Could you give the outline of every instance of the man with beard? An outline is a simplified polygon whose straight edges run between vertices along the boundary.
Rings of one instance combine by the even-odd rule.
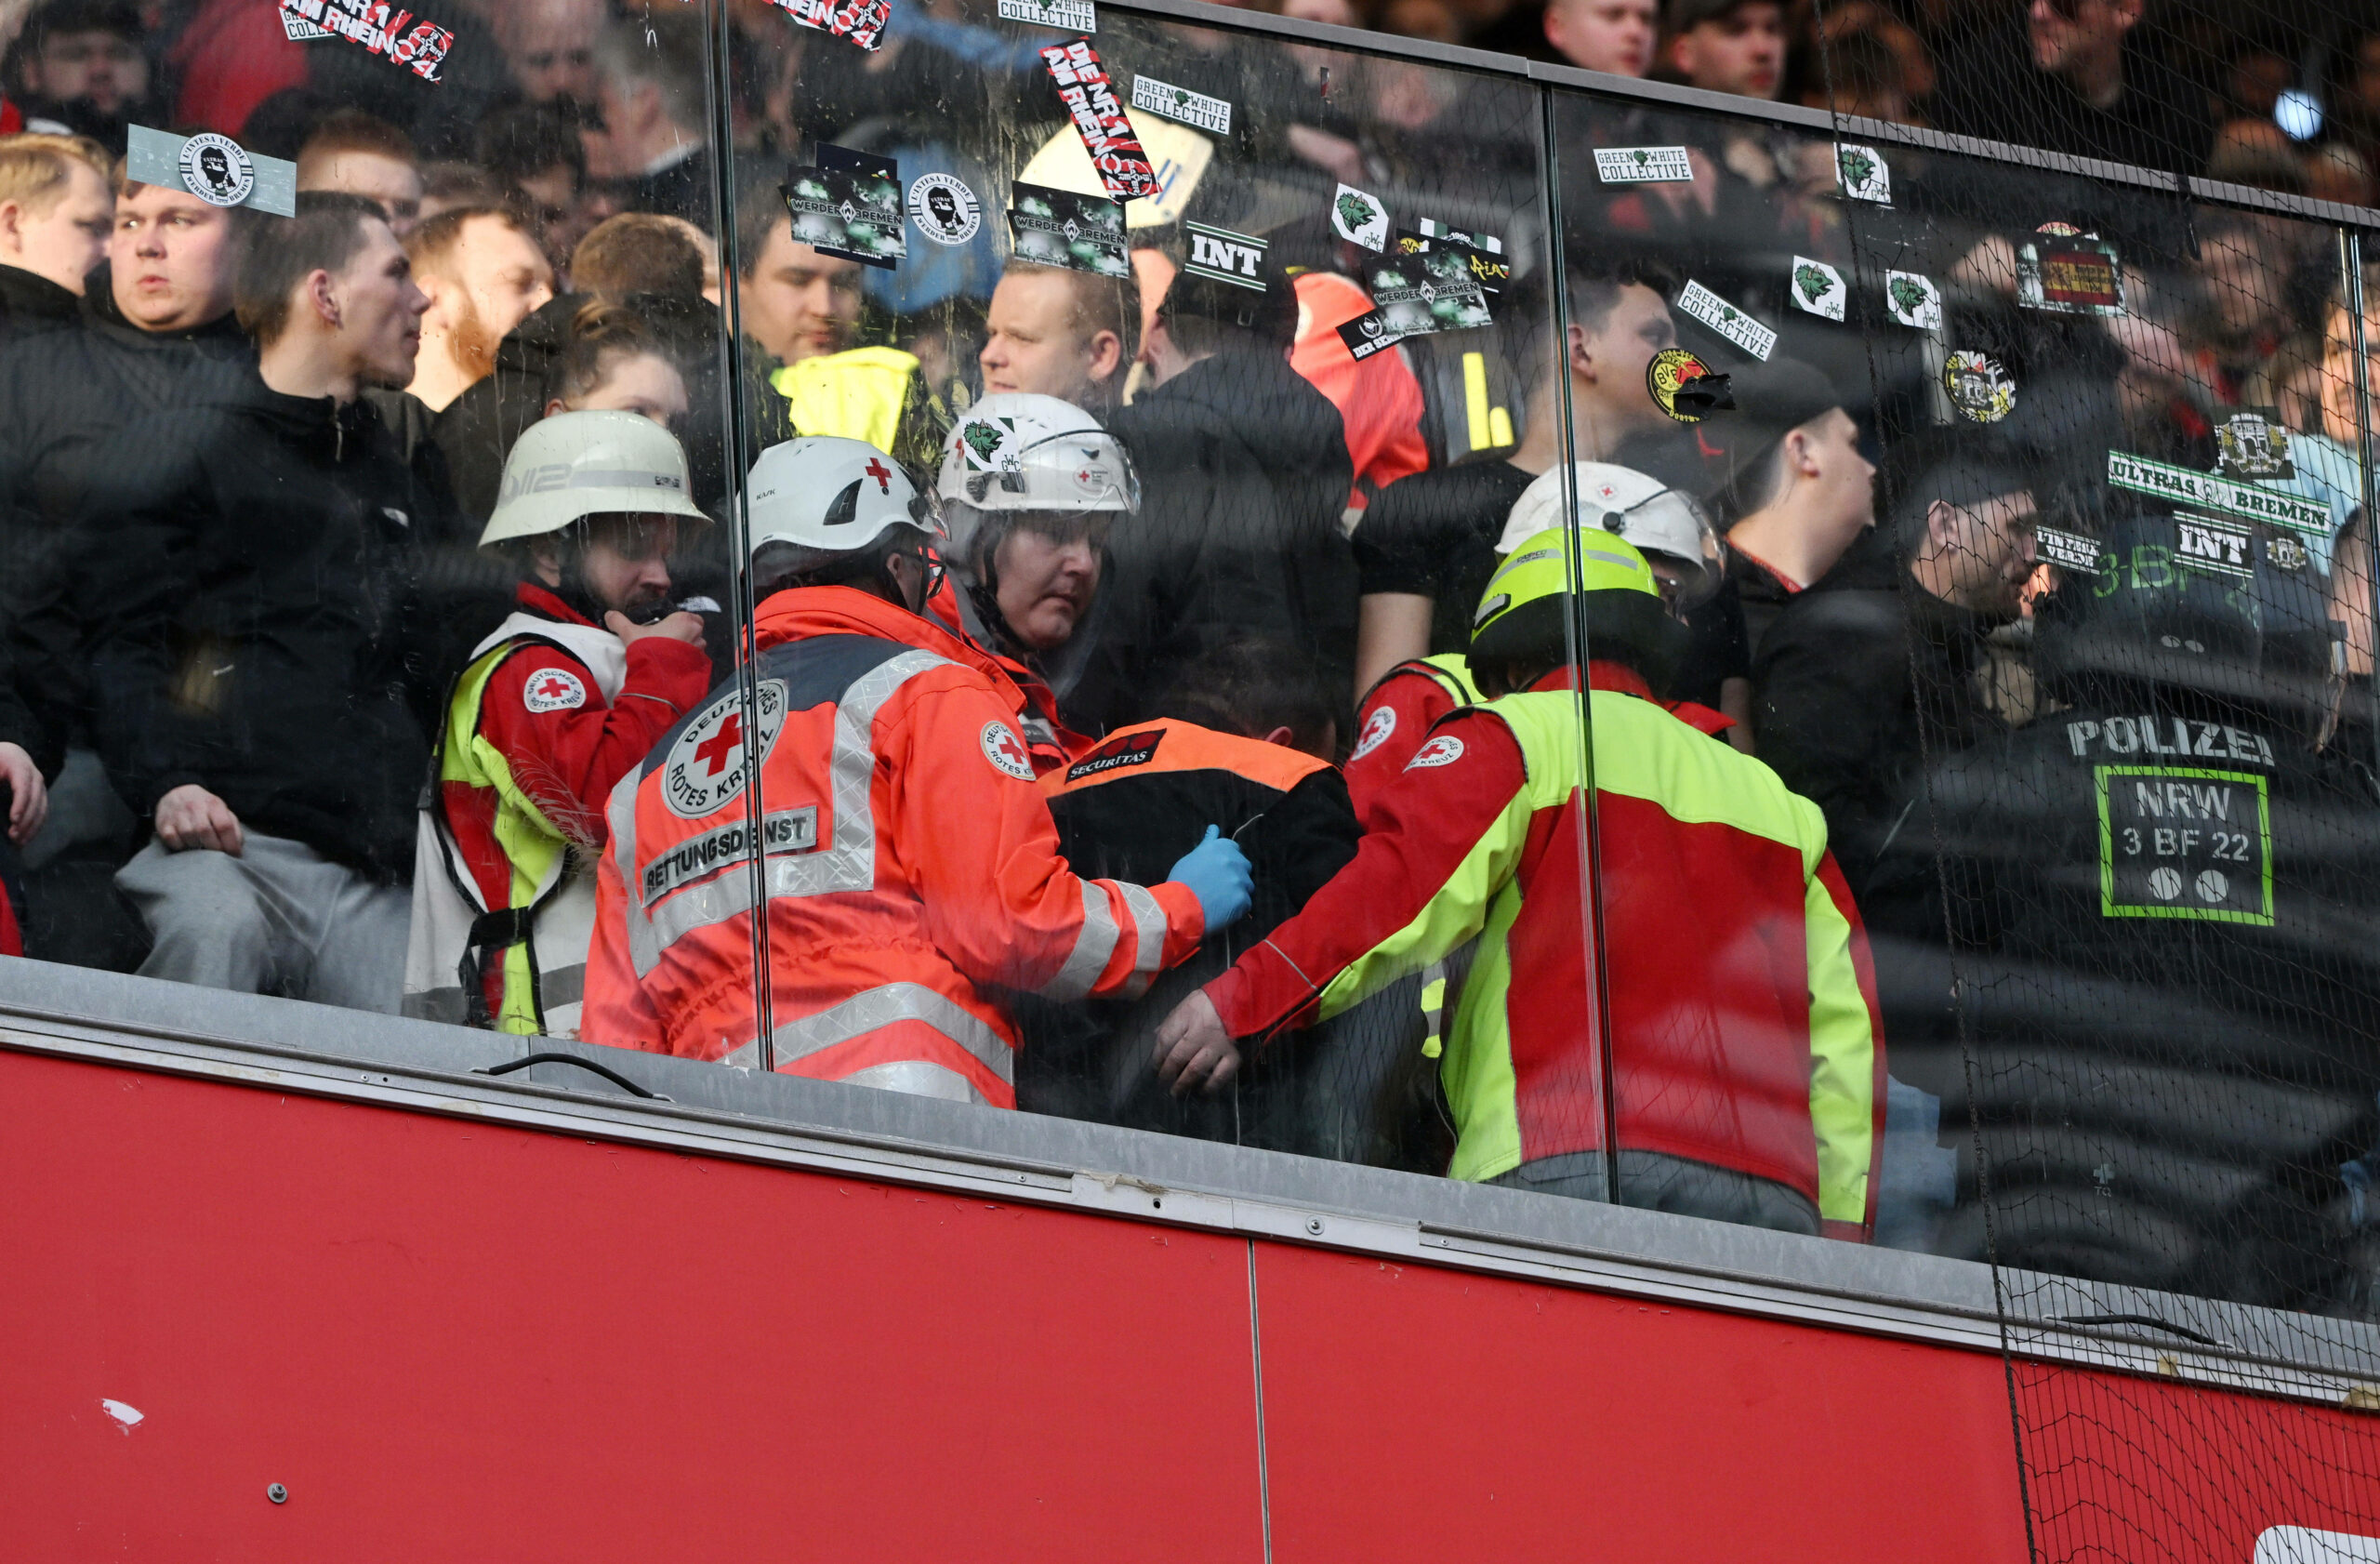
[[[120,156],[126,149],[128,123],[160,123],[163,117],[149,102],[150,68],[141,48],[142,30],[136,7],[123,0],[54,0],[29,17],[14,55],[17,75],[15,93],[30,131],[88,136]]]
[[[492,370],[497,343],[524,319],[554,296],[552,268],[522,220],[508,211],[489,207],[468,207],[440,215],[417,228],[405,244],[417,284],[431,300],[422,321],[422,348],[408,391],[433,413],[442,411]]]
[[[686,457],[668,432],[632,412],[558,412],[525,431],[506,463],[503,497],[482,537],[482,547],[510,563],[518,576],[516,610],[481,643],[450,695],[438,755],[439,792],[419,816],[405,1003],[406,1013],[529,1035],[575,1035],[595,902],[595,857],[605,835],[602,801],[709,686],[711,670],[698,615],[672,611],[669,564],[681,527],[707,520],[689,497]]]
[[[585,120],[596,99],[595,46],[607,15],[603,0],[515,0],[491,10],[489,19],[509,71],[523,99],[532,104],[548,106],[575,120]]]

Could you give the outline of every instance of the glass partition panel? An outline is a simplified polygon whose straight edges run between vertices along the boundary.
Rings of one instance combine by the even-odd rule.
[[[0,482],[6,485],[0,745],[16,813],[0,868],[33,957],[530,1034],[578,1031],[607,793],[716,680],[707,644],[732,647],[711,518],[727,492],[721,379],[706,31],[695,11],[613,23],[598,7],[482,20],[467,7],[390,34],[345,0],[293,0],[286,6],[171,7],[178,32],[139,30],[156,7],[34,7],[7,73],[30,134],[0,139],[9,192],[43,234],[1,270],[9,370],[0,376]]]

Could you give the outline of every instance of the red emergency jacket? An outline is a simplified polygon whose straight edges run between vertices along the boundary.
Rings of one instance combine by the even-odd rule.
[[[1198,947],[1205,922],[1188,887],[1080,879],[1067,868],[1016,721],[1022,696],[992,657],[914,614],[853,588],[816,586],[772,595],[755,616],[757,717],[732,683],[680,725],[613,794],[582,1032],[592,1040],[705,1059],[758,1062],[750,923],[753,884],[745,785],[758,749],[774,1065],[789,1073],[1013,1107],[1014,1027],[999,995],[1012,988],[1064,1001],[1092,995],[1131,997]]]

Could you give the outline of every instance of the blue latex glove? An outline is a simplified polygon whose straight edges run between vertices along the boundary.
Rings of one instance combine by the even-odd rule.
[[[1200,843],[1175,863],[1167,879],[1188,887],[1196,896],[1204,913],[1206,932],[1210,934],[1238,919],[1249,910],[1252,896],[1252,873],[1247,858],[1236,841],[1222,837],[1219,827],[1211,824]]]

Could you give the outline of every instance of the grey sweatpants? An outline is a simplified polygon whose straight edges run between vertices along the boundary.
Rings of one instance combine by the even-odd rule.
[[[250,831],[239,857],[205,848],[171,852],[153,840],[117,872],[115,884],[136,904],[151,928],[155,944],[139,974],[178,982],[392,1014],[400,1012],[410,915],[410,892],[376,882],[297,842]]]
[[[1818,1208],[1805,1196],[1786,1185],[1732,1170],[1657,1152],[1622,1150],[1618,1157],[1621,1205],[1814,1236],[1822,1232]],[[1488,1182],[1571,1198],[1606,1201],[1607,1180],[1603,1153],[1583,1151],[1529,1161]]]

